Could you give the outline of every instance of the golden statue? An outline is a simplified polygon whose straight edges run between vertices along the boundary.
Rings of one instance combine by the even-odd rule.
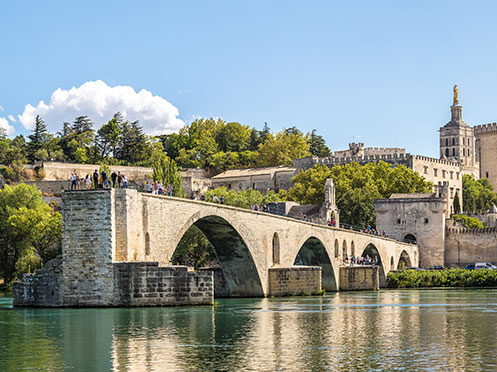
[[[453,101],[453,105],[459,105],[458,94],[458,89],[457,85],[454,85],[453,91],[454,93]]]

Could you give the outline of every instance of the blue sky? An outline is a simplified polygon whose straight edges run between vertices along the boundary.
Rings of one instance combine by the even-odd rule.
[[[33,105],[32,115],[41,99],[48,104],[54,91],[81,87],[84,83],[101,80],[106,87],[130,86],[137,92],[143,89],[152,93],[145,101],[154,95],[162,97],[158,108],[137,109],[134,114],[159,115],[161,119],[144,118],[148,132],[174,128],[197,117],[217,117],[261,128],[266,121],[273,130],[294,126],[306,131],[317,129],[324,137],[332,150],[343,149],[353,140],[365,142],[366,146],[406,147],[409,152],[438,157],[438,128],[449,120],[453,84],[458,83],[464,119],[471,125],[497,121],[497,26],[497,2],[487,1],[212,1],[122,1],[5,1],[0,3],[0,106],[0,116],[6,121],[11,114],[16,121],[8,120],[18,134],[30,133],[18,120],[28,103]],[[53,113],[66,103],[62,100],[47,113],[51,128],[60,128],[59,119],[69,112]],[[72,109],[87,109],[99,101],[86,102],[84,95]],[[153,129],[158,121],[164,121],[164,125]],[[127,100],[132,105],[141,100]],[[92,118],[101,125],[101,118]]]

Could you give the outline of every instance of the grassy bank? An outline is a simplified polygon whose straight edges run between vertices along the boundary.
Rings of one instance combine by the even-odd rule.
[[[387,276],[387,286],[390,288],[410,288],[433,287],[497,287],[497,270],[476,270],[454,269],[437,271],[422,271],[408,270],[400,272],[390,272]]]

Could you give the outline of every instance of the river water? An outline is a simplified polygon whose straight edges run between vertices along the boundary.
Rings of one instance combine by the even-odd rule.
[[[0,371],[35,370],[46,371],[210,371],[402,371],[497,371],[497,290],[383,290],[379,292],[342,292],[325,296],[276,299],[219,299],[215,307],[91,309],[13,309],[11,297],[0,297]]]

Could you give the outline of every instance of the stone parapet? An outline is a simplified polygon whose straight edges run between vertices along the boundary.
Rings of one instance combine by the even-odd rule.
[[[291,266],[287,267],[275,267],[269,268],[269,295],[276,296],[297,295],[307,293],[311,294],[321,291],[322,287],[322,268],[319,266]]]
[[[474,132],[475,136],[487,133],[493,133],[497,132],[497,123],[487,123],[489,124],[485,124],[474,126]]]
[[[379,270],[378,266],[340,266],[340,290],[344,291],[367,290],[379,290]]]

